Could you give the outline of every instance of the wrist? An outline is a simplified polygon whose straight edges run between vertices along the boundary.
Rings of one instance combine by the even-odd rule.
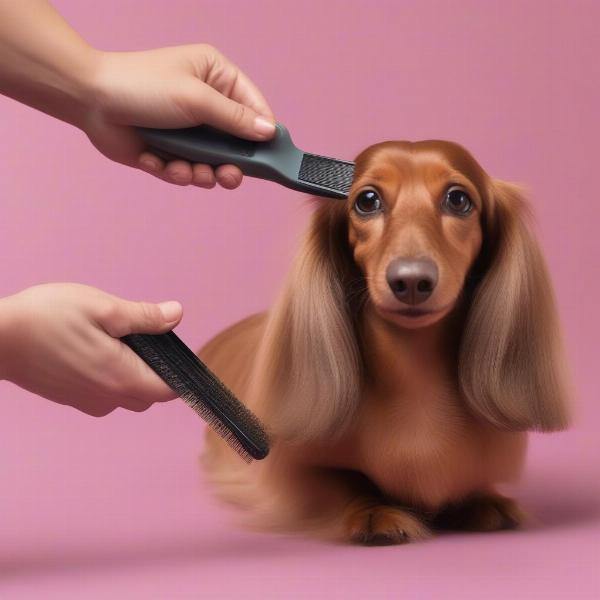
[[[97,100],[96,74],[98,71],[102,53],[86,44],[81,50],[77,62],[64,75],[63,91],[69,96],[72,105],[68,120],[72,124],[85,131],[85,124],[89,118],[90,113],[94,111]]]
[[[74,124],[89,135],[89,130],[97,128],[99,123],[107,122],[114,118],[113,110],[114,92],[114,78],[115,66],[121,53],[97,50],[90,47],[90,53],[86,59],[86,68],[80,71],[81,75],[78,79],[77,84],[78,95],[83,108],[80,121]]]

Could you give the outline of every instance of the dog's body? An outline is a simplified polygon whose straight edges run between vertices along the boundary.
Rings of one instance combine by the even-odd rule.
[[[201,357],[266,424],[274,439],[272,454],[263,462],[246,467],[220,439],[209,433],[205,464],[224,497],[249,509],[261,524],[290,530],[309,529],[319,534],[366,543],[396,543],[429,536],[431,526],[489,530],[518,525],[523,516],[514,502],[495,493],[494,485],[517,478],[524,461],[527,429],[558,429],[566,424],[565,396],[551,288],[538,247],[522,222],[523,202],[514,187],[491,180],[465,150],[448,142],[394,143],[376,145],[358,156],[356,175],[348,203],[324,202],[317,210],[281,298],[271,312],[246,319],[218,335],[201,352]]]

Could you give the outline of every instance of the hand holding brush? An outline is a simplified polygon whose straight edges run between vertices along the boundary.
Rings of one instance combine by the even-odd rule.
[[[140,412],[156,403],[176,398],[176,393],[127,347],[117,338],[132,333],[162,334],[170,330],[181,320],[182,309],[178,301],[156,304],[127,301],[89,286],[68,283],[36,285],[12,296],[0,299],[0,379],[6,379],[34,393],[60,404],[69,405],[90,415],[103,416],[119,407]]]
[[[88,286],[77,284],[47,284],[32,287],[12,296],[0,299],[0,379],[6,379],[34,393],[61,404],[70,405],[92,416],[103,416],[120,407],[138,412],[147,409],[154,403],[180,397],[234,448],[244,460],[265,458],[269,450],[267,437],[258,421],[183,343],[171,330],[181,320],[182,308],[178,302],[151,303],[127,301]]]

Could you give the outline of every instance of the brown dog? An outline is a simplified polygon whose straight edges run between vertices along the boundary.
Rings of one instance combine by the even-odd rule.
[[[368,148],[357,158],[355,180],[347,202],[325,201],[317,208],[280,299],[270,312],[248,318],[216,336],[199,355],[266,424],[274,440],[272,454],[263,462],[247,466],[215,435],[209,434],[204,462],[223,496],[249,509],[262,525],[289,530],[311,530],[315,533],[363,543],[398,543],[426,537],[438,526],[487,531],[517,526],[523,517],[515,502],[496,493],[494,485],[516,478],[522,466],[526,447],[526,430],[557,430],[567,426],[565,373],[551,285],[541,252],[525,222],[527,208],[517,187],[490,178],[466,150],[450,141],[385,142]]]

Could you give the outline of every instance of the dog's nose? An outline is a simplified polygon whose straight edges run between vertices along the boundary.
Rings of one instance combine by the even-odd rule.
[[[401,301],[407,304],[414,305],[424,302],[432,293],[438,281],[438,271],[436,263],[432,260],[428,258],[417,258],[415,259],[399,257],[392,260],[389,264],[386,270],[386,279],[395,296]]]

